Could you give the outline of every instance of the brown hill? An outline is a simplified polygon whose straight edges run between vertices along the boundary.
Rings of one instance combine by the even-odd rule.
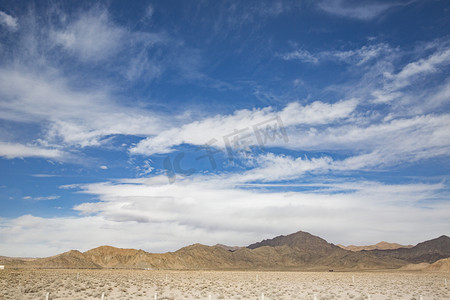
[[[402,248],[411,248],[414,246],[412,245],[403,245],[395,243],[391,243],[383,241],[373,245],[362,246],[358,246],[352,245],[346,246],[339,244],[337,246],[343,249],[356,252],[358,251],[367,250],[373,250],[377,249],[382,250],[392,250]]]
[[[400,268],[400,270],[409,271],[421,271],[427,268],[431,264],[423,262],[425,263],[411,264],[409,264],[404,266]]]
[[[2,256],[0,258],[0,265],[8,266],[9,267],[13,267],[17,268],[26,267],[27,261],[31,261],[30,259],[26,260],[26,259],[10,257]]]
[[[128,249],[117,248],[109,246],[101,246],[90,250],[83,253],[84,256],[95,264],[104,268],[144,268],[148,267],[148,264],[145,264],[148,253],[142,250]]]
[[[450,258],[444,258],[446,259],[441,259],[428,266],[425,270],[431,271],[450,272]]]
[[[57,255],[50,257],[44,258],[40,258],[29,261],[24,261],[16,262],[16,266],[19,267],[47,268],[78,268],[89,269],[100,268],[100,266],[91,261],[88,257],[87,259],[84,254],[76,250],[72,250],[67,252]]]
[[[450,257],[450,237],[443,235],[441,237],[420,243],[415,246],[411,248],[401,248],[393,250],[371,250],[366,252],[371,253],[379,257],[390,257],[398,259],[407,261],[414,264],[425,262],[429,263],[433,263],[440,259]]]
[[[249,249],[260,249],[260,247],[286,247],[294,252],[288,257],[296,257],[294,265],[300,265],[306,267],[312,267],[326,269],[326,268],[341,269],[366,269],[389,268],[399,268],[406,263],[395,258],[387,258],[381,259],[371,254],[365,253],[357,253],[346,250],[334,245],[319,237],[310,234],[306,232],[300,231],[283,237],[283,235],[257,243],[248,246]]]
[[[107,246],[102,246],[82,253],[75,250],[51,257],[32,260],[27,260],[0,258],[0,264],[4,264],[8,267],[31,268],[120,268],[183,269],[251,269],[282,270],[324,270],[333,269],[337,270],[356,269],[378,269],[399,268],[407,265],[409,261],[401,257],[405,257],[412,260],[435,258],[437,253],[442,256],[449,250],[446,238],[440,238],[419,244],[411,249],[399,249],[395,250],[412,250],[409,254],[392,252],[386,253],[394,250],[380,250],[352,252],[333,245],[318,237],[305,232],[298,232],[287,236],[281,236],[232,251],[220,245],[210,246],[196,244],[182,248],[177,251],[160,254],[153,254],[142,250],[128,249],[123,249]],[[424,254],[427,249],[431,251]]]

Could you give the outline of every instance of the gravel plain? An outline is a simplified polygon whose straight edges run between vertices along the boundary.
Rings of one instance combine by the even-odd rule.
[[[121,299],[209,299],[262,299],[266,300],[299,299],[359,299],[369,299],[373,300],[390,299],[426,300],[431,299],[450,299],[450,282],[450,273],[402,272],[398,271],[386,272],[294,272],[218,271],[166,271],[144,270],[86,270],[12,269],[0,271],[0,299],[80,299]]]

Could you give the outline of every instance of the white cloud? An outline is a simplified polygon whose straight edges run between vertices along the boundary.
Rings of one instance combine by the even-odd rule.
[[[0,25],[6,26],[8,29],[14,31],[18,29],[18,25],[17,18],[13,17],[14,16],[9,15],[2,11],[0,11]]]
[[[101,168],[99,169],[106,170],[109,168],[107,166],[103,165],[99,167]]]
[[[125,73],[126,78],[130,81],[133,81],[145,77],[145,81],[146,80],[150,81],[161,76],[164,72],[164,68],[163,64],[156,59],[150,59],[146,49],[144,49],[132,57],[130,59],[129,65]]]
[[[322,10],[330,14],[349,18],[367,21],[374,19],[393,7],[399,6],[404,4],[397,2],[388,2],[390,3],[375,1],[359,1],[337,0],[323,0],[318,3],[318,7]]]
[[[42,196],[38,197],[26,196],[21,199],[27,200],[42,201],[51,200],[55,200],[60,198],[60,196],[54,195],[52,196]]]
[[[282,55],[282,58],[286,60],[299,60],[303,62],[311,63],[315,64],[319,62],[319,58],[315,55],[312,54],[308,51],[303,49],[299,49],[292,52]]]
[[[153,137],[149,137],[130,149],[130,153],[135,154],[144,154],[165,153],[173,151],[171,147],[184,143],[196,145],[204,145],[214,139],[216,141],[212,146],[224,149],[226,146],[225,140],[227,135],[233,135],[234,130],[244,130],[245,133],[252,134],[254,127],[278,117],[280,118],[282,124],[277,124],[278,128],[282,126],[311,125],[319,125],[332,123],[349,117],[356,108],[358,101],[354,99],[350,99],[337,102],[333,104],[324,103],[319,101],[303,106],[295,102],[289,104],[282,110],[277,112],[272,107],[267,107],[262,109],[246,110],[240,110],[231,115],[219,115],[190,123],[184,125],[180,128],[174,128],[164,131]],[[258,145],[258,140],[254,139],[249,142],[253,145]],[[275,127],[276,120],[268,124]],[[286,143],[282,138],[279,142]],[[208,136],[204,136],[207,131]]]
[[[45,124],[46,135],[45,139],[49,144],[57,143],[61,146],[97,146],[101,144],[105,136],[117,134],[150,135],[162,130],[160,118],[150,111],[129,107],[123,107],[114,101],[108,90],[81,91],[73,90],[64,79],[55,74],[35,74],[21,70],[0,69],[0,95],[3,99],[0,103],[0,119],[19,122]]]
[[[175,146],[185,143],[200,146],[216,138],[214,146],[224,150],[224,136],[243,129],[252,135],[251,144],[258,145],[252,127],[279,116],[287,131],[288,143],[283,138],[270,141],[265,145],[308,151],[345,153],[347,157],[339,159],[320,154],[314,157],[299,157],[269,153],[248,158],[248,166],[252,168],[239,174],[219,174],[183,177],[170,186],[165,176],[83,185],[71,184],[60,188],[77,188],[101,200],[79,204],[75,208],[82,216],[74,218],[43,218],[32,216],[0,220],[1,253],[19,255],[51,255],[84,245],[84,250],[104,244],[158,251],[173,250],[194,242],[214,244],[218,242],[242,245],[278,234],[284,234],[305,229],[337,243],[372,243],[385,238],[411,244],[434,236],[428,235],[449,227],[447,198],[445,184],[408,184],[388,185],[376,182],[326,182],[327,175],[350,171],[373,170],[440,156],[448,157],[450,150],[450,116],[447,111],[450,86],[448,82],[428,87],[419,92],[415,85],[442,71],[450,63],[450,51],[444,47],[427,48],[432,54],[399,66],[388,56],[397,51],[388,45],[382,43],[349,50],[320,51],[315,53],[300,49],[282,57],[318,64],[323,61],[336,61],[364,67],[369,75],[349,84],[346,100],[329,103],[318,101],[306,104],[295,100],[279,110],[270,107],[236,111],[232,114],[211,116],[195,121],[189,116],[159,116],[151,110],[119,104],[112,89],[105,87],[95,90],[75,88],[73,83],[48,64],[38,71],[18,66],[0,69],[0,119],[42,126],[43,135],[33,143],[0,142],[0,156],[7,158],[26,157],[40,157],[56,159],[67,156],[72,147],[100,146],[115,134],[134,135],[148,137],[135,145],[131,144],[130,153],[147,155],[170,152]],[[52,31],[53,42],[85,62],[102,62],[127,52],[122,44],[123,39],[130,40],[136,46],[131,59],[125,58],[126,70],[119,70],[129,81],[148,76],[156,79],[168,67],[147,53],[148,49],[167,40],[165,35],[131,32],[113,22],[105,11],[91,10],[66,24],[65,28]],[[330,3],[329,12],[342,16],[370,20],[388,10],[391,4],[346,6],[343,1]],[[174,63],[187,78],[206,80],[198,70],[201,65],[201,52],[187,51],[187,61]],[[140,176],[155,174],[153,161],[147,160],[137,170]],[[263,13],[278,15],[285,9],[276,4]],[[285,180],[295,181],[287,191],[275,183]],[[44,200],[58,196],[38,197],[26,196],[27,199]],[[325,178],[324,182],[311,180],[310,174]],[[151,236],[142,239],[142,232],[152,232]],[[417,240],[401,240],[413,235]],[[30,60],[41,58],[32,54]],[[358,231],[351,230],[358,223]],[[85,236],[86,229],[93,234]],[[374,235],[373,228],[380,229]]]
[[[121,50],[125,45],[125,39],[126,31],[109,20],[108,11],[101,11],[97,9],[93,9],[82,13],[77,20],[70,24],[63,30],[54,32],[53,37],[54,41],[68,51],[76,55],[82,60],[88,62],[92,62],[105,60]]]
[[[280,56],[283,60],[299,60],[303,62],[317,64],[326,61],[334,61],[343,62],[358,66],[365,64],[383,56],[390,55],[394,50],[386,44],[380,43],[381,44],[365,45],[358,49],[343,51],[338,50],[328,51],[321,51],[313,53],[303,49],[298,49]]]
[[[415,50],[414,56],[419,58],[401,65],[395,63],[401,54],[400,50],[393,50],[388,46],[378,47],[382,53],[387,55],[386,59],[379,59],[361,74],[361,79],[344,85],[329,87],[328,91],[339,92],[348,98],[355,97],[360,99],[359,110],[353,113],[351,118],[345,122],[323,126],[310,126],[288,128],[290,140],[286,147],[299,150],[322,151],[345,151],[349,156],[345,164],[354,164],[355,170],[359,165],[362,169],[385,167],[442,156],[448,156],[450,148],[448,138],[450,117],[447,112],[449,100],[448,94],[449,84],[448,79],[441,84],[435,82],[442,82],[442,77],[450,62],[448,44],[445,40],[426,43]],[[357,53],[361,48],[350,52]],[[356,75],[359,71],[354,69]]]
[[[315,158],[300,157],[294,158],[290,156],[282,155],[276,155],[272,153],[268,153],[254,158],[256,167],[252,169],[231,177],[230,181],[236,183],[244,184],[252,181],[263,182],[293,180],[303,177],[307,173],[313,173],[317,172],[322,173],[336,168],[333,165],[333,159],[326,156]]]
[[[30,157],[39,157],[55,159],[60,159],[67,154],[58,149],[53,149],[43,148],[39,146],[31,145],[27,145],[15,143],[0,142],[0,156],[8,159]]]
[[[388,86],[392,89],[398,89],[402,88],[411,84],[413,79],[419,78],[429,74],[439,72],[439,67],[444,67],[450,63],[450,49],[445,49],[443,50],[438,50],[428,57],[410,63],[403,67],[401,71],[396,74],[386,73],[385,72],[385,76],[392,81]]]
[[[145,13],[145,18],[148,19],[152,18],[152,17],[154,13],[154,9],[152,5],[148,5],[146,10]]]
[[[387,185],[376,182],[340,182],[324,184],[323,189],[309,192],[268,192],[263,189],[236,189],[232,182],[236,174],[230,176],[192,177],[178,181],[171,185],[156,178],[128,183],[124,182],[87,185],[81,188],[87,193],[97,195],[102,202],[78,205],[76,209],[88,214],[94,213],[119,222],[133,220],[145,223],[171,223],[187,225],[192,229],[240,232],[247,236],[254,232],[266,232],[289,233],[293,226],[299,228],[311,228],[319,223],[320,232],[332,224],[339,224],[346,228],[338,236],[345,236],[355,220],[370,220],[359,229],[360,233],[377,226],[385,235],[392,228],[386,223],[375,225],[377,216],[392,224],[398,223],[411,224],[411,229],[422,222],[414,217],[431,214],[430,209],[436,213],[436,230],[439,222],[449,222],[437,210],[449,205],[441,202],[429,202],[428,200],[445,199],[442,193],[446,186],[442,184],[413,184]],[[278,223],[277,211],[290,221]],[[242,244],[247,242],[239,239],[232,244]],[[411,215],[400,214],[400,211],[409,211]],[[392,211],[386,217],[382,214],[388,211]],[[423,237],[428,231],[420,231]],[[244,181],[247,175],[243,174],[243,179],[238,181]],[[419,203],[426,203],[426,207],[422,207]],[[282,161],[281,166],[287,166]],[[278,162],[273,165],[278,167]]]
[[[98,8],[91,8],[91,9],[80,13],[75,19],[65,16],[61,19],[67,20],[64,26],[51,25],[55,28],[49,34],[52,46],[60,46],[62,49],[80,59],[82,62],[91,63],[101,62],[101,68],[120,73],[124,77],[131,81],[139,79],[150,81],[161,76],[168,64],[168,61],[163,61],[162,56],[151,52],[155,47],[162,47],[171,42],[171,38],[164,33],[132,31],[127,28],[116,23],[112,20],[107,10]],[[154,9],[149,4],[145,18],[150,19]]]
[[[300,230],[308,231],[335,243],[372,243],[384,239],[413,244],[446,233],[441,230],[450,226],[447,212],[450,207],[443,194],[445,184],[398,184],[388,185],[376,182],[340,181],[333,182],[319,181],[308,184],[296,184],[301,191],[282,191],[270,192],[266,190],[267,186],[242,189],[236,189],[227,176],[217,177],[193,176],[169,185],[165,177],[159,176],[146,179],[126,179],[118,181],[81,185],[82,192],[98,197],[100,201],[80,204],[74,208],[83,215],[75,218],[43,218],[27,216],[11,219],[0,219],[0,237],[5,242],[0,245],[0,252],[5,255],[19,255],[24,256],[51,255],[72,249],[86,250],[101,245],[138,248],[157,252],[177,249],[195,242],[214,244],[219,242],[236,245],[246,245],[259,240]],[[143,239],[142,232],[149,233]],[[87,229],[90,233],[89,237],[85,235]],[[358,223],[358,230],[353,229]]]
[[[438,115],[431,114],[417,117],[397,119],[367,126],[359,126],[355,124],[347,124],[340,126],[327,127],[322,129],[299,130],[290,132],[290,143],[286,146],[296,149],[315,151],[323,151],[327,149],[333,149],[333,151],[346,150],[352,153],[367,153],[364,157],[365,166],[379,166],[395,164],[409,161],[411,162],[447,154],[450,150],[450,115],[446,114]]]
[[[146,176],[153,172],[155,169],[155,167],[153,165],[153,161],[149,159],[144,161],[142,166],[137,166],[136,169],[138,176]]]
[[[110,141],[116,135],[129,135],[150,136],[181,120],[180,118],[166,118],[151,111],[126,104],[115,95],[117,91],[110,83],[106,82],[91,88],[82,85],[76,72],[67,73],[61,58],[70,53],[81,60],[88,63],[102,62],[101,67],[120,74],[131,80],[156,78],[161,75],[165,67],[158,64],[156,59],[147,51],[170,40],[165,33],[134,32],[113,22],[107,10],[95,7],[72,15],[66,15],[54,7],[49,18],[38,18],[34,11],[30,10],[25,20],[24,29],[20,31],[15,44],[10,47],[15,49],[0,70],[0,119],[10,122],[34,124],[39,132],[30,138],[29,132],[14,132],[16,136],[26,137],[27,144],[40,144],[44,150],[36,153],[22,151],[17,155],[43,156],[52,157],[73,152],[71,147],[99,146]],[[0,138],[4,143],[16,141],[9,133],[2,133]],[[9,153],[6,157],[16,156]],[[61,49],[57,49],[54,45],[59,45]],[[58,148],[60,152],[50,149]],[[115,59],[114,64],[108,63]]]
[[[61,175],[47,174],[31,174],[30,176],[38,178],[45,178],[58,177]]]
[[[391,118],[400,117],[413,117],[432,113],[435,114],[446,112],[445,106],[449,100],[448,93],[449,81],[442,77],[450,63],[450,50],[445,42],[438,43],[431,42],[416,50],[415,55],[420,56],[418,60],[411,61],[402,66],[395,66],[391,63],[378,63],[373,66],[370,71],[365,73],[360,83],[354,84],[348,88],[351,96],[365,98],[377,105],[390,105],[387,117]],[[423,52],[430,52],[430,50],[434,52],[425,55]]]

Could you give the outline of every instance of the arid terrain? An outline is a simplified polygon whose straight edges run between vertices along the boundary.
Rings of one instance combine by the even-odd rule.
[[[267,272],[245,271],[177,271],[131,270],[37,270],[22,269],[0,271],[0,299],[45,299],[48,292],[50,299],[101,299],[103,293],[105,299],[156,299],[179,299],[263,299],[267,300],[274,299],[333,299],[406,299],[411,300],[450,299],[450,273],[418,272],[402,272],[398,271],[382,272]]]
[[[31,259],[0,257],[0,264],[6,268],[0,271],[0,299],[185,299],[309,299],[313,300],[328,299],[406,299],[411,300],[450,299],[450,237],[444,236],[420,243],[410,248],[364,250],[356,252],[343,249],[309,233],[299,231],[293,234],[268,239],[245,247],[211,246],[196,244],[172,252],[157,254],[134,249],[125,249],[103,246],[83,252],[72,250],[52,257]]]

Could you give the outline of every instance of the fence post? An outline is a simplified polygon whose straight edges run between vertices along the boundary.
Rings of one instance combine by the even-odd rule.
[[[49,292],[47,292],[46,297],[46,298],[44,299],[49,300]]]
[[[101,296],[101,300],[104,300],[104,291]]]

